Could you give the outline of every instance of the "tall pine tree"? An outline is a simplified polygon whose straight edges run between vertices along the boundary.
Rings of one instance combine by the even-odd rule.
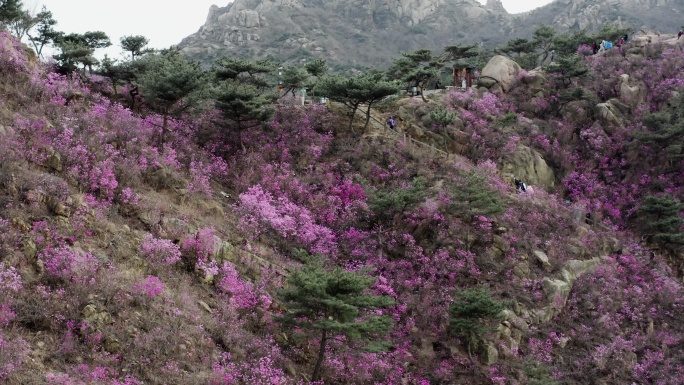
[[[373,310],[390,306],[394,302],[390,297],[367,294],[375,279],[362,274],[341,269],[327,270],[319,264],[307,264],[302,269],[294,271],[288,280],[288,286],[278,294],[287,312],[277,319],[286,325],[317,333],[320,339],[318,356],[312,376],[312,381],[320,381],[321,371],[327,345],[336,335],[344,335],[350,340],[361,340],[366,342],[385,333],[390,329],[391,321],[389,317],[374,314]],[[366,347],[378,347],[367,342]]]

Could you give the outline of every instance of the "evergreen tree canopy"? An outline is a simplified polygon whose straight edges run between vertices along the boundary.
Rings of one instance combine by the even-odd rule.
[[[164,136],[167,129],[168,116],[177,116],[192,107],[196,106],[202,97],[207,85],[207,74],[202,69],[199,63],[190,61],[178,51],[170,51],[165,53],[146,57],[146,70],[136,79],[145,100],[152,108],[163,116],[164,120],[160,145],[164,145]]]
[[[449,152],[448,151],[447,144],[447,140],[448,136],[446,130],[449,124],[456,118],[457,114],[456,112],[450,111],[443,106],[442,106],[431,111],[429,117],[432,122],[443,130],[444,143],[445,151]]]
[[[6,25],[20,18],[24,15],[24,11],[22,9],[22,4],[21,0],[0,0],[0,26]]]
[[[272,73],[276,68],[275,64],[266,60],[253,61],[228,58],[224,57],[216,61],[212,70],[218,80],[235,80],[244,83],[249,83],[262,90],[262,91],[271,87],[268,81],[264,79],[265,75]]]
[[[42,49],[48,44],[55,43],[57,39],[61,36],[60,32],[56,31],[54,27],[58,22],[53,17],[52,12],[48,11],[44,5],[40,12],[34,17],[37,21],[35,25],[34,31],[29,31],[27,35],[35,49],[38,56],[42,56]]]
[[[282,84],[285,89],[284,95],[290,91],[294,97],[296,90],[306,87],[309,76],[308,72],[305,69],[298,66],[288,66],[283,69],[282,74]]]
[[[652,233],[653,239],[656,243],[666,246],[671,246],[680,247],[684,246],[684,232],[682,228],[684,224],[684,219],[681,215],[684,210],[684,205],[677,198],[667,195],[657,197],[655,196],[647,196],[644,200],[639,208],[639,215],[647,230]]]
[[[260,89],[252,84],[235,80],[225,80],[215,91],[215,102],[216,106],[221,112],[224,119],[235,123],[239,138],[240,145],[245,151],[245,146],[243,141],[242,132],[250,128],[258,126],[271,119],[274,113],[274,109],[269,106],[271,98]]]
[[[286,325],[320,333],[320,343],[319,354],[311,381],[320,381],[320,371],[328,341],[338,335],[343,335],[351,339],[366,341],[367,346],[376,347],[368,342],[387,332],[391,326],[391,318],[371,313],[377,309],[389,307],[394,301],[390,297],[367,294],[375,279],[359,273],[338,268],[327,270],[319,264],[311,263],[292,273],[287,282],[287,287],[278,294],[287,312],[277,319]]]
[[[679,166],[678,162],[684,159],[684,96],[680,95],[670,100],[667,107],[661,111],[648,114],[644,118],[644,130],[633,135],[637,140],[635,146],[646,145],[655,148],[660,155],[664,157],[670,165],[670,171],[676,171]]]
[[[460,45],[456,46],[448,46],[444,48],[444,53],[441,59],[444,61],[449,61],[456,62],[460,60],[478,56],[480,53],[474,45],[468,45],[466,46]]]
[[[439,70],[443,67],[443,63],[441,62],[439,57],[434,56],[430,50],[418,50],[412,52],[402,53],[402,57],[396,60],[393,64],[387,71],[388,75],[390,79],[397,79],[412,87],[415,86],[421,90],[421,98],[426,101],[423,91],[427,82],[439,79]]]
[[[59,55],[53,56],[59,62],[59,70],[64,73],[74,71],[78,64],[82,64],[84,70],[98,63],[98,61],[93,55],[95,50],[99,48],[104,48],[112,45],[109,38],[103,31],[90,31],[83,34],[74,33],[68,34],[59,33],[54,39],[54,41],[61,51]]]
[[[469,172],[463,176],[463,182],[454,186],[450,189],[452,193],[449,208],[454,213],[467,220],[472,220],[477,216],[485,216],[489,217],[501,214],[504,210],[503,202],[500,196],[490,188],[487,185],[484,177],[474,172]]]
[[[594,35],[595,40],[604,40],[616,42],[622,37],[629,34],[631,30],[628,28],[622,28],[615,24],[604,24],[600,30]]]
[[[541,63],[544,63],[548,57],[550,53],[550,51],[554,49],[555,32],[553,28],[549,26],[543,25],[539,25],[535,30],[533,34],[533,44],[535,48],[541,51]]]
[[[327,96],[330,99],[344,104],[352,110],[349,124],[349,128],[353,133],[353,120],[357,110],[361,104],[367,104],[366,121],[363,130],[365,132],[370,120],[370,110],[372,105],[386,97],[395,94],[398,90],[397,86],[385,78],[383,74],[379,73],[367,73],[348,78],[337,75],[330,76],[320,81],[317,86],[319,90],[319,94]]]
[[[21,15],[8,23],[12,32],[19,38],[22,39],[27,33],[27,32],[37,24],[38,20],[26,10],[22,10]]]
[[[451,317],[449,321],[451,332],[460,338],[467,347],[469,352],[473,348],[477,348],[479,342],[490,329],[487,324],[497,317],[505,307],[502,303],[494,300],[486,289],[482,287],[463,290],[459,293],[450,307],[449,312]]]
[[[328,70],[327,64],[325,59],[318,58],[310,62],[306,63],[305,68],[308,73],[312,76],[319,78],[325,74]]]
[[[125,36],[120,39],[120,44],[123,50],[131,53],[131,59],[135,60],[136,57],[140,56],[150,51],[145,48],[149,42],[149,39],[141,35],[136,35],[134,36]]]
[[[533,68],[536,63],[535,44],[534,42],[524,38],[517,38],[509,41],[506,45],[497,47],[494,52],[505,55],[516,61],[522,67],[528,69]]]
[[[410,185],[404,188],[391,187],[379,190],[369,197],[368,203],[372,211],[380,218],[386,220],[390,220],[398,214],[402,213],[411,207],[424,202],[427,195],[425,178],[416,178],[412,180]]]
[[[580,56],[572,54],[573,55],[566,55],[558,56],[554,62],[545,67],[545,69],[553,78],[562,83],[563,87],[566,88],[573,84],[573,81],[577,79],[584,78],[589,72],[589,70],[583,62]]]
[[[569,34],[564,34],[555,36],[553,46],[559,56],[572,55],[576,53],[579,46],[583,44],[590,45],[595,41],[593,36],[588,35],[586,30],[582,30]]]

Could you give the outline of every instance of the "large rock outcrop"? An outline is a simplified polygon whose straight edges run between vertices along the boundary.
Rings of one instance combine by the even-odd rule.
[[[480,84],[491,90],[498,86],[503,92],[507,92],[511,89],[522,69],[519,64],[509,58],[500,55],[496,55],[488,62],[482,70],[480,78]]]
[[[509,159],[503,163],[503,172],[508,175],[512,175],[524,181],[526,184],[540,186],[546,189],[552,188],[555,184],[555,174],[552,168],[546,162],[543,158],[540,153],[526,146],[519,145]]]

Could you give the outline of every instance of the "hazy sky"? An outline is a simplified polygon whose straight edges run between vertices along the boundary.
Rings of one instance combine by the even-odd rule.
[[[101,30],[108,34],[114,44],[105,51],[110,57],[119,58],[122,52],[118,44],[121,36],[128,35],[143,35],[150,39],[150,48],[165,48],[178,43],[185,37],[197,31],[205,22],[209,8],[213,3],[223,7],[232,0],[66,0],[22,0],[25,6],[39,10],[42,5],[46,5],[58,22],[57,29],[68,33]],[[509,13],[517,13],[527,11],[551,2],[551,0],[501,0]],[[478,0],[484,4],[487,0]]]

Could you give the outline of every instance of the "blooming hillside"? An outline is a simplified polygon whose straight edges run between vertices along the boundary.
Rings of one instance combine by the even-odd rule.
[[[16,39],[2,31],[0,45],[0,380],[12,384],[302,384],[316,377],[320,384],[684,384],[684,295],[681,282],[681,215],[682,183],[681,77],[682,51],[666,47],[639,58],[613,53],[582,58],[590,76],[567,79],[552,70],[546,75],[521,72],[509,94],[451,92],[426,103],[415,100],[402,107],[405,127],[414,137],[419,125],[408,122],[441,107],[459,116],[442,127],[423,124],[419,130],[437,146],[457,153],[446,157],[378,131],[362,139],[348,131],[346,119],[321,106],[280,106],[268,124],[241,129],[238,147],[211,111],[177,120],[123,106],[99,77],[60,76],[29,60]],[[523,148],[543,157],[556,176],[521,193],[517,192],[504,168],[520,169],[514,158]],[[543,89],[529,87],[533,76],[545,76]],[[668,206],[671,226],[656,226]],[[621,85],[640,87],[630,100]],[[611,101],[611,117],[596,106]]]

